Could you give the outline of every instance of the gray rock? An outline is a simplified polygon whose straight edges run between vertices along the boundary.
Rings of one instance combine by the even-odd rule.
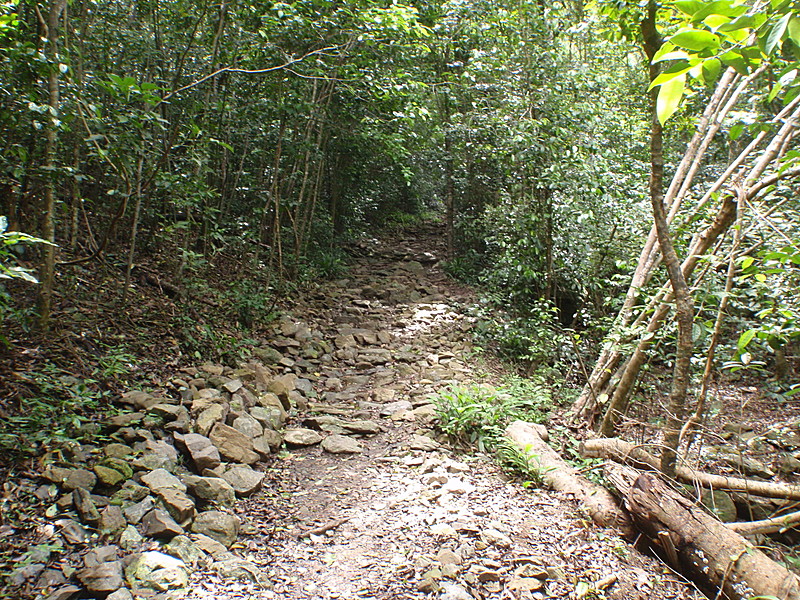
[[[134,600],[132,593],[126,588],[121,588],[108,596],[107,596],[105,600]]]
[[[57,483],[63,483],[63,487],[66,491],[70,491],[81,488],[91,491],[94,487],[96,485],[97,479],[94,473],[86,469],[70,469],[65,475],[64,480]]]
[[[270,429],[266,429],[263,435],[253,440],[253,445],[254,449],[263,459],[268,457],[270,453],[279,450],[283,443],[283,436],[276,431]]]
[[[73,544],[78,544],[87,543],[89,536],[89,532],[79,523],[71,519],[62,519],[55,522],[61,527],[60,532],[66,541]]]
[[[188,454],[198,472],[202,472],[206,469],[213,469],[219,466],[221,462],[221,458],[218,450],[213,444],[210,439],[202,435],[194,433],[190,433],[182,436],[176,434],[176,443],[183,447]]]
[[[234,393],[240,390],[243,386],[243,382],[239,379],[233,379],[223,384],[223,388],[230,393]]]
[[[765,464],[755,459],[739,455],[729,454],[723,454],[718,457],[721,461],[743,473],[744,475],[768,479],[774,477],[775,473]]]
[[[388,417],[400,412],[412,410],[413,406],[411,402],[407,400],[400,400],[392,402],[384,404],[380,411],[380,415],[384,417]],[[376,394],[379,392],[394,392],[394,390],[387,390],[376,390]],[[375,402],[379,402],[377,398]]]
[[[308,446],[320,443],[322,440],[322,436],[317,432],[313,430],[302,428],[298,428],[296,429],[287,429],[284,434],[284,440],[288,445],[299,446]]]
[[[68,585],[60,588],[51,593],[45,600],[71,600],[76,597],[83,589],[79,587],[74,585]]]
[[[106,545],[91,549],[84,557],[84,566],[89,567],[96,566],[102,563],[116,561],[119,557],[119,548],[114,545]]]
[[[278,430],[284,426],[286,419],[286,413],[281,406],[254,406],[250,411],[250,415],[264,428]]]
[[[141,554],[134,558],[125,570],[125,575],[129,583],[134,589],[142,587],[162,591],[184,588],[188,585],[188,573],[185,563],[181,560],[172,556],[156,551],[149,551]]]
[[[260,359],[265,364],[276,364],[283,359],[283,355],[278,351],[270,347],[263,347],[253,349],[253,355]]]
[[[442,587],[442,595],[440,596],[440,600],[474,600],[474,597],[470,594],[461,585],[455,584],[444,584]]]
[[[483,541],[488,544],[492,544],[504,548],[510,548],[512,544],[511,540],[508,536],[493,528],[488,528],[480,531],[480,536]]]
[[[146,409],[153,405],[160,403],[163,399],[157,398],[146,392],[139,390],[132,390],[122,394],[122,402],[133,406],[137,409]]]
[[[224,478],[210,477],[188,476],[184,478],[184,480],[192,494],[198,498],[206,501],[227,506],[232,505],[235,501],[235,490]]]
[[[237,538],[239,530],[240,522],[239,518],[233,515],[219,511],[212,510],[200,513],[196,518],[192,526],[192,531],[201,534],[206,535],[217,541],[227,547],[231,546]]]
[[[172,517],[179,523],[186,523],[195,515],[195,504],[193,499],[189,497],[186,493],[176,488],[169,487],[167,488],[159,488],[156,492],[162,503]]]
[[[158,509],[153,509],[142,518],[143,534],[149,537],[160,538],[170,538],[184,533],[183,529],[166,511]]]
[[[722,521],[726,523],[737,521],[737,508],[730,494],[722,490],[703,490],[701,497],[701,503],[706,507]]]
[[[174,488],[182,491],[186,491],[186,487],[178,478],[162,468],[163,469],[156,469],[142,476],[141,480],[151,491],[156,492],[161,489],[166,488]]]
[[[135,550],[140,547],[144,540],[144,539],[138,531],[133,525],[128,525],[122,532],[118,541],[120,547],[127,551]]]
[[[321,444],[322,448],[327,452],[335,454],[352,454],[361,453],[363,450],[362,446],[354,439],[346,436],[333,434],[325,438]]]
[[[224,545],[212,538],[204,534],[197,533],[193,533],[190,539],[203,551],[212,556],[216,560],[225,560],[230,554]]]
[[[132,524],[136,524],[140,522],[146,513],[153,509],[154,505],[153,497],[147,496],[140,502],[130,505],[123,510],[124,515],[128,522]]]
[[[128,480],[111,496],[111,502],[118,504],[126,504],[138,502],[142,500],[149,495],[150,491],[148,487],[140,485],[134,481]]]
[[[246,464],[252,464],[258,461],[259,455],[254,451],[251,439],[237,430],[222,423],[216,423],[210,434],[209,438],[223,457],[231,461]]]
[[[196,565],[205,558],[205,554],[201,548],[187,536],[180,535],[173,538],[164,548],[167,553],[179,559],[189,565]]]
[[[114,533],[125,528],[127,524],[127,522],[122,510],[119,506],[109,505],[101,510],[100,513],[99,529],[101,533],[106,534]]]
[[[113,487],[128,479],[124,473],[119,470],[104,464],[98,464],[93,466],[93,470],[97,477],[104,486]],[[132,471],[128,465],[128,470]]]
[[[100,521],[100,514],[89,492],[83,488],[76,488],[72,494],[73,501],[76,511],[83,522],[94,525]]]
[[[24,585],[26,581],[34,581],[45,569],[45,565],[41,563],[32,563],[15,568],[10,574],[9,581],[13,587],[19,587]]]
[[[441,445],[430,437],[419,435],[414,435],[410,443],[410,447],[412,450],[431,451],[438,449]]]
[[[238,580],[258,582],[260,573],[258,567],[252,562],[234,557],[227,560],[222,560],[215,563],[214,567],[219,576],[224,579],[233,580]]]
[[[199,414],[195,422],[195,431],[200,435],[207,436],[216,423],[223,422],[227,413],[227,408],[221,404],[214,403]]]
[[[89,591],[102,594],[108,594],[124,586],[122,567],[121,561],[111,561],[88,567],[78,571],[77,576],[80,581]]]
[[[133,453],[133,449],[128,445],[117,443],[111,443],[102,448],[103,453],[106,457],[124,459],[131,455]]]
[[[248,467],[238,466],[230,469],[225,472],[222,477],[235,491],[239,496],[249,496],[260,488],[265,475]]]
[[[252,415],[245,413],[234,419],[233,424],[232,423],[233,428],[239,431],[251,439],[261,436],[263,433],[263,426]]]

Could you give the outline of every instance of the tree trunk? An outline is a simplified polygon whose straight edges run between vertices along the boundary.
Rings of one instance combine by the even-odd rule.
[[[46,30],[49,63],[48,82],[48,104],[50,111],[45,130],[44,168],[45,174],[42,238],[48,241],[43,250],[43,261],[40,273],[40,286],[38,302],[39,326],[41,330],[48,331],[52,306],[52,300],[55,270],[55,261],[56,196],[55,171],[57,163],[56,154],[58,139],[58,125],[56,121],[58,117],[60,101],[59,93],[60,69],[58,53],[59,21],[67,0],[51,0],[46,22],[42,23]]]
[[[767,482],[706,473],[678,465],[676,469],[676,477],[680,481],[708,489],[725,490],[772,498],[788,500],[800,500],[800,486],[783,483]],[[585,458],[605,458],[636,467],[658,470],[660,466],[658,459],[647,452],[641,447],[616,438],[586,440],[581,446],[580,453]]]
[[[573,495],[598,525],[619,528],[626,536],[632,532],[627,514],[621,510],[613,496],[606,490],[583,477],[576,469],[569,465],[544,441],[534,425],[521,421],[514,421],[506,430],[506,435],[539,470],[542,479],[551,489]]]
[[[636,476],[632,484],[628,484],[636,471],[619,467],[611,473],[612,482],[625,497],[626,505],[636,524],[662,552],[673,567],[689,571],[698,582],[709,584],[720,590],[721,595],[732,600],[747,599],[755,596],[779,598],[785,600],[800,600],[800,580],[786,568],[773,561],[744,538],[670,488],[652,474],[644,473]]]

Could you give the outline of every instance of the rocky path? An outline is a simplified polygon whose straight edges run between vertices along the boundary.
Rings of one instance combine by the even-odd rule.
[[[451,600],[570,598],[662,599],[703,597],[656,561],[640,554],[611,531],[596,528],[568,497],[512,482],[495,466],[480,456],[456,455],[436,433],[430,395],[443,387],[492,380],[470,344],[472,323],[462,308],[472,301],[470,291],[453,284],[439,268],[442,235],[432,225],[393,238],[362,244],[346,278],[320,287],[312,297],[291,307],[249,362],[237,370],[211,364],[179,373],[161,393],[130,392],[125,399],[133,408],[111,420],[113,444],[80,451],[80,464],[52,463],[43,474],[52,483],[30,487],[29,493],[54,505],[42,520],[31,543],[49,547],[57,536],[71,548],[30,558],[9,577],[23,596],[67,600],[78,598],[284,599],[289,600],[441,598]],[[14,535],[8,526],[0,536]]]
[[[298,307],[299,331],[318,331],[336,348],[328,358],[287,360],[285,370],[312,382],[308,407],[297,414],[296,421],[331,437],[344,434],[359,445],[351,453],[333,454],[320,445],[292,447],[267,464],[268,479],[261,492],[236,507],[253,532],[246,539],[245,555],[260,569],[259,582],[234,583],[209,571],[197,574],[191,598],[392,599],[437,597],[452,600],[600,597],[615,598],[691,598],[699,595],[655,561],[641,555],[613,533],[596,529],[568,498],[508,481],[500,470],[480,457],[455,455],[436,439],[430,394],[443,386],[473,383],[487,379],[471,352],[471,324],[459,308],[471,300],[469,290],[459,288],[443,274],[435,259],[443,253],[438,230],[428,227],[385,242],[365,245],[363,255],[345,279],[323,288],[309,306]],[[379,425],[379,433],[356,435],[335,421],[367,420]],[[283,322],[283,334],[297,335],[296,323]]]

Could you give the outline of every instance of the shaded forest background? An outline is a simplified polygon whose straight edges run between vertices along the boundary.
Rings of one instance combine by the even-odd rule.
[[[795,391],[792,346],[797,330],[797,173],[796,129],[800,24],[792,3],[683,2],[665,3],[503,2],[240,2],[18,0],[3,4],[0,19],[0,123],[3,133],[0,167],[1,261],[0,318],[8,396],[6,415],[39,434],[57,399],[60,413],[79,428],[83,411],[103,402],[115,385],[158,377],[159,370],[185,362],[211,360],[233,363],[250,353],[280,299],[305,294],[319,279],[345,277],[348,256],[383,228],[401,227],[437,215],[447,238],[446,268],[453,277],[481,286],[483,302],[474,307],[484,341],[526,371],[573,390],[576,416],[610,434],[629,405],[662,393],[675,369],[666,424],[675,435],[696,406],[695,426],[704,415],[708,383],[718,376],[755,378],[777,402],[788,402]],[[665,197],[671,231],[653,229],[654,211]],[[686,302],[673,321],[671,285]],[[680,276],[680,257],[694,256]]]

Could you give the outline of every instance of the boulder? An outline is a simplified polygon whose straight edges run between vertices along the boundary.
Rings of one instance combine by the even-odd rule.
[[[159,489],[168,488],[174,488],[182,491],[186,491],[186,487],[178,478],[162,468],[151,471],[141,477],[141,481],[152,491],[157,493]]]
[[[218,403],[214,403],[199,414],[196,419],[194,428],[196,432],[204,436],[209,434],[216,423],[223,422],[227,413],[227,407]]]
[[[83,488],[78,488],[72,492],[73,504],[81,520],[85,523],[94,525],[100,521],[100,514],[89,492]]]
[[[184,480],[192,494],[200,499],[217,504],[226,505],[232,505],[235,501],[235,490],[225,479],[213,477],[186,476]]]
[[[211,441],[223,457],[230,461],[246,464],[252,464],[258,461],[259,455],[254,451],[251,439],[239,431],[222,423],[217,422],[214,426],[209,437]]]
[[[191,565],[196,565],[205,558],[205,554],[198,544],[197,544],[188,537],[184,535],[180,535],[173,538],[164,548],[167,553],[181,560],[186,564]]]
[[[308,446],[317,444],[322,441],[322,436],[317,432],[313,430],[304,428],[298,428],[296,429],[287,429],[284,434],[284,440],[287,445],[300,446]]]
[[[232,427],[252,439],[261,436],[263,433],[263,427],[259,422],[259,421],[249,414],[245,413],[233,420]]]
[[[221,462],[221,458],[218,450],[213,444],[210,439],[202,435],[194,433],[190,433],[185,435],[176,435],[175,439],[177,444],[184,449],[189,456],[197,471],[201,473],[206,469],[213,469],[219,466]]]
[[[225,472],[222,477],[235,491],[239,496],[249,496],[260,488],[265,475],[248,467],[242,466],[238,466],[230,469]]]
[[[149,551],[141,554],[134,558],[125,570],[126,579],[133,588],[147,588],[160,591],[183,588],[188,585],[188,573],[185,563],[181,560],[172,556],[156,551]]]
[[[325,438],[322,442],[321,447],[327,452],[335,454],[353,454],[360,453],[364,450],[359,443],[355,439],[342,435],[333,434]]]
[[[183,528],[165,511],[158,509],[153,509],[142,517],[143,534],[149,537],[160,538],[170,538],[184,533]]]
[[[279,401],[276,397],[276,404],[264,406],[256,406],[250,409],[250,415],[264,428],[277,430],[283,427],[288,416]]]
[[[192,525],[192,531],[201,534],[206,535],[229,548],[235,541],[238,535],[240,523],[239,518],[234,515],[219,511],[213,510],[200,513],[196,518]]]
[[[111,561],[82,569],[77,573],[77,577],[86,588],[91,592],[102,594],[107,594],[115,591],[124,585],[122,566],[121,561]]]
[[[165,488],[161,488],[155,492],[159,497],[163,505],[171,516],[179,523],[186,523],[195,515],[195,505],[194,500],[183,491],[170,487]]]

